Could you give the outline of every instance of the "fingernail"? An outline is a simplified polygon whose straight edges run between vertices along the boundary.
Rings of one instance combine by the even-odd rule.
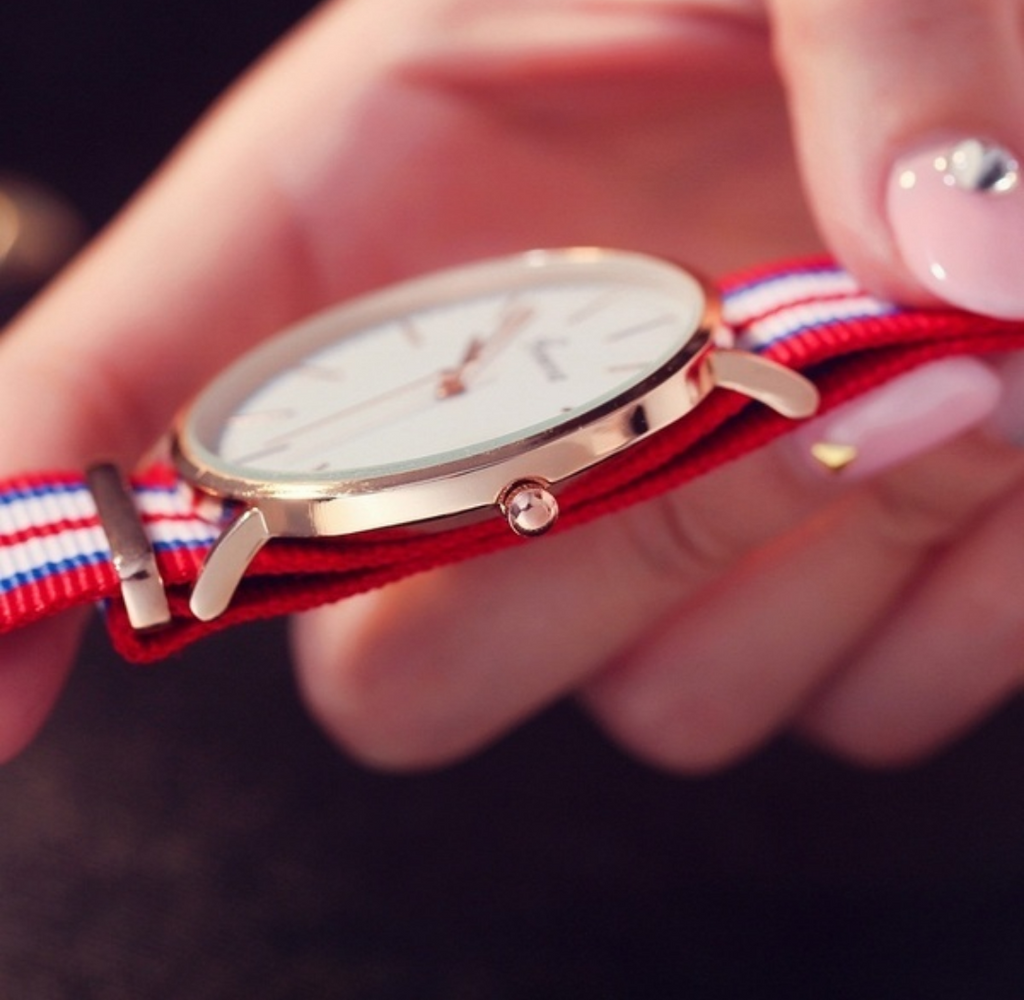
[[[992,369],[974,358],[952,358],[930,363],[897,378],[801,426],[790,438],[800,462],[819,476],[841,477],[845,481],[861,481],[928,451],[989,419],[999,404],[1003,384]]]
[[[886,191],[888,216],[897,245],[906,265],[927,288],[954,306],[1003,318],[1024,318],[1024,186],[1017,157],[1001,146],[973,138],[918,150],[896,162]]]

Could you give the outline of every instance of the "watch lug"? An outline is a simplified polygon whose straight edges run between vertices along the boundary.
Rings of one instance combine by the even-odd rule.
[[[763,403],[783,416],[795,419],[806,418],[816,414],[820,401],[818,390],[811,381],[801,374],[778,363],[748,351],[728,349],[717,349],[708,357],[715,385],[736,391]]]
[[[226,610],[251,561],[271,537],[262,512],[255,508],[249,508],[227,528],[208,553],[190,598],[190,610],[198,620],[207,621],[215,619]]]

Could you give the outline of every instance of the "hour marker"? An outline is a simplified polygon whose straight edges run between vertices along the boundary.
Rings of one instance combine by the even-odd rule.
[[[614,342],[626,339],[674,322],[675,318],[669,314],[665,314],[623,329],[614,331],[604,338],[606,342]]]

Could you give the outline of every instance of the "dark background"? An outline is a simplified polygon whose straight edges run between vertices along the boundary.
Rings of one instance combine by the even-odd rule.
[[[685,781],[644,769],[607,744],[571,706],[560,706],[485,754],[440,773],[407,778],[372,774],[340,756],[308,721],[295,698],[279,625],[233,633],[156,669],[128,668],[111,656],[99,631],[92,636],[58,711],[35,746],[0,774],[0,999],[443,998],[454,1000],[521,998],[1024,998],[1024,706],[1015,703],[969,740],[918,770],[891,774],[866,774],[784,742],[717,778]],[[310,4],[287,0],[4,0],[0,8],[0,170],[18,170],[63,191],[96,229],[125,200],[221,87]]]

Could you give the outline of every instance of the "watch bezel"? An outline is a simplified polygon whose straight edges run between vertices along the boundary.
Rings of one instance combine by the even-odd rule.
[[[511,443],[426,467],[356,479],[258,477],[227,470],[195,440],[190,423],[203,417],[201,406],[215,395],[238,364],[213,381],[178,418],[172,440],[172,457],[182,477],[204,493],[259,508],[272,535],[300,537],[343,535],[433,521],[494,507],[510,483],[526,477],[556,486],[688,414],[711,390],[715,381],[706,360],[719,325],[719,301],[711,286],[693,273],[662,258],[636,253],[584,247],[531,251],[436,272],[365,295],[313,317],[243,356],[248,367],[272,372],[282,358],[296,356],[296,343],[320,344],[317,331],[343,311],[346,325],[353,331],[395,315],[495,289],[523,287],[580,271],[594,272],[601,267],[628,269],[642,279],[676,288],[695,318],[694,327],[679,350],[649,375],[617,395],[558,424]]]

